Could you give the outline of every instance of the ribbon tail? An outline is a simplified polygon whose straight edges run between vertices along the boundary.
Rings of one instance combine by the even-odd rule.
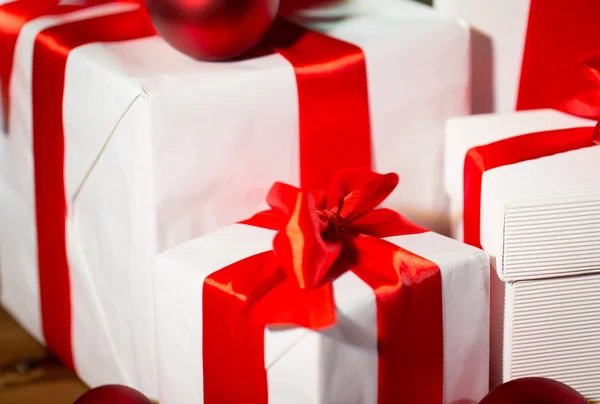
[[[265,273],[272,267],[273,259],[272,252],[268,251],[245,259],[223,268],[207,277],[204,282],[202,300],[202,342],[203,356],[202,360],[204,380],[204,404],[241,403],[267,404],[267,376],[264,363],[264,325],[251,319],[249,313],[251,303],[269,290],[270,282],[265,282]],[[274,279],[267,274],[266,278],[278,283],[278,278]]]
[[[409,251],[383,240],[368,236],[350,237],[345,241],[344,246],[355,251],[356,260],[352,264],[351,270],[374,290],[377,306],[379,370],[378,404],[411,403],[443,403],[443,372],[444,368],[442,287],[441,272],[436,264]]]
[[[313,330],[320,330],[336,324],[336,313],[333,295],[333,288],[330,282],[318,288],[301,290],[293,280],[286,280],[274,288],[252,307],[251,316],[258,322],[266,325],[277,326],[297,326]]]

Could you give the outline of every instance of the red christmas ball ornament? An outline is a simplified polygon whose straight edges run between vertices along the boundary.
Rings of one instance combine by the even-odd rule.
[[[90,390],[80,397],[74,404],[152,404],[148,398],[136,390],[122,385],[104,385]]]
[[[277,14],[280,0],[147,0],[147,9],[157,32],[162,37],[171,45],[178,50],[197,59],[214,61],[230,59],[240,55],[255,46],[264,36],[271,26]]]
[[[567,385],[551,379],[536,377],[529,377],[512,380],[499,386],[490,392],[479,404],[588,404],[588,401],[579,393]]]

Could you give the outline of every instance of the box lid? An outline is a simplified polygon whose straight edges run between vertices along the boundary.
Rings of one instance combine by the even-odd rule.
[[[600,252],[592,247],[600,242],[600,183],[595,168],[600,160],[600,148],[592,147],[523,162],[486,171],[483,176],[481,203],[481,244],[493,259],[500,278],[507,281],[553,277],[600,271]],[[463,168],[465,155],[470,148],[518,135],[540,131],[592,125],[596,122],[570,116],[553,110],[539,110],[500,115],[485,115],[453,119],[448,123],[446,141],[446,159],[445,188],[452,199],[459,205],[463,203]]]

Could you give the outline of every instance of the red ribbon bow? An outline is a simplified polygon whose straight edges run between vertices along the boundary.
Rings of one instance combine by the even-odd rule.
[[[273,243],[272,262],[268,265],[272,272],[261,288],[262,292],[253,310],[264,324],[295,324],[306,328],[317,329],[335,324],[335,310],[332,293],[331,280],[348,270],[355,269],[366,262],[359,252],[368,250],[382,253],[376,265],[369,265],[369,269],[392,284],[399,284],[398,268],[390,267],[396,262],[387,260],[399,247],[379,238],[395,235],[412,234],[427,231],[407,220],[396,212],[385,208],[375,209],[393,190],[398,184],[398,176],[392,173],[383,175],[364,170],[354,170],[341,172],[333,180],[327,193],[320,191],[303,191],[287,184],[275,183],[266,198],[272,210],[261,213],[243,223],[278,229]]]
[[[554,108],[568,99],[589,89],[590,81],[583,75],[579,74],[581,57],[596,53],[600,48],[600,3],[596,0],[531,0],[527,2],[529,9],[529,16],[522,62],[517,104],[517,110]]]
[[[242,402],[267,403],[267,378],[264,363],[264,325],[296,325],[315,330],[333,325],[336,320],[332,281],[346,271],[351,271],[373,289],[377,305],[379,348],[379,380],[378,403],[440,403],[443,397],[443,332],[441,275],[438,265],[379,237],[421,233],[426,231],[389,209],[375,209],[396,187],[399,178],[394,174],[382,175],[363,170],[347,170],[335,176],[327,192],[308,192],[280,183],[274,184],[267,198],[271,210],[257,214],[243,224],[278,230],[273,242],[273,250],[257,254],[217,271],[206,278],[203,293],[203,355],[205,403]]]

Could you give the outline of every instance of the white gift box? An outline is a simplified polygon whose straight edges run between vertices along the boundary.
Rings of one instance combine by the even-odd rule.
[[[275,54],[227,63],[201,63],[178,53],[157,37],[114,43],[85,45],[69,53],[63,109],[66,158],[65,163],[66,198],[68,205],[67,232],[71,290],[73,349],[77,374],[91,386],[108,383],[128,384],[153,397],[157,396],[152,285],[152,257],[174,245],[250,215],[259,209],[268,186],[275,181],[297,184],[299,176],[298,147],[298,104],[293,67],[280,55]],[[441,143],[445,118],[468,112],[468,29],[424,6],[405,1],[385,1],[359,15],[333,21],[304,22],[312,28],[360,46],[366,54],[375,170],[400,172],[402,182],[388,204],[425,225],[444,226],[446,202],[442,189]],[[2,304],[40,341],[44,341],[41,327],[36,235],[32,145],[31,92],[32,52],[35,35],[46,27],[128,9],[132,4],[110,4],[60,16],[39,18],[27,24],[19,36],[11,85],[11,133],[0,140],[0,165],[2,192],[0,203],[0,275]]]
[[[377,311],[373,289],[351,272],[347,272],[333,282],[338,324],[320,332],[297,328],[273,330],[265,329],[265,367],[267,371],[269,403],[301,404],[310,403],[376,403],[378,378],[377,327]],[[204,279],[213,272],[247,257],[271,249],[275,231],[241,224],[235,224],[182,244],[158,256],[155,261],[155,307],[157,326],[157,348],[159,364],[160,401],[164,404],[203,403],[202,322],[202,296]],[[488,391],[489,260],[482,251],[431,232],[392,237],[385,239],[435,263],[441,270],[442,281],[444,357],[444,403],[478,402]]]
[[[439,11],[463,20],[473,27],[473,104],[474,112],[480,113],[493,112],[507,112],[515,110],[528,20],[530,0],[433,0],[434,5]]]
[[[600,360],[597,347],[600,342],[600,324],[593,319],[598,309],[598,300],[594,290],[600,270],[600,253],[597,248],[600,242],[600,183],[596,167],[600,158],[600,147],[589,147],[487,170],[482,176],[480,238],[482,247],[489,255],[496,272],[492,278],[492,348],[491,371],[492,387],[510,379],[527,376],[543,376],[558,379],[576,388],[590,400],[600,400],[600,385],[597,364]],[[486,115],[452,119],[447,125],[445,187],[451,199],[454,237],[462,239],[463,175],[465,157],[469,149],[519,135],[550,130],[594,126],[596,122],[571,116],[554,110],[537,110],[510,114]]]
[[[597,31],[597,21],[600,16],[599,3],[594,0],[434,0],[435,7],[441,12],[463,20],[472,27],[472,39],[473,113],[507,112],[514,111],[516,107],[524,109],[555,108],[572,95],[560,84],[577,74],[577,64],[583,58],[595,53],[600,46]],[[580,79],[574,78],[577,87],[583,85]]]
[[[481,245],[490,254],[501,278],[506,281],[580,274],[600,269],[600,252],[593,249],[583,254],[576,265],[569,265],[589,242],[600,239],[600,227],[591,226],[597,218],[596,207],[600,200],[600,185],[595,167],[600,156],[600,148],[593,147],[522,162],[485,171],[482,178],[481,207]],[[451,119],[447,127],[445,159],[445,186],[451,200],[452,235],[462,240],[463,176],[466,152],[473,147],[524,134],[557,129],[594,126],[596,122],[571,116],[554,110],[538,110],[496,115],[483,115]]]
[[[492,297],[491,376],[492,386],[512,379],[531,376],[546,377],[561,381],[574,388],[590,402],[595,403],[600,401],[600,327],[597,316],[600,311],[600,299],[598,295],[598,287],[600,283],[600,273],[570,277],[520,281],[505,284],[497,279],[492,278]]]

